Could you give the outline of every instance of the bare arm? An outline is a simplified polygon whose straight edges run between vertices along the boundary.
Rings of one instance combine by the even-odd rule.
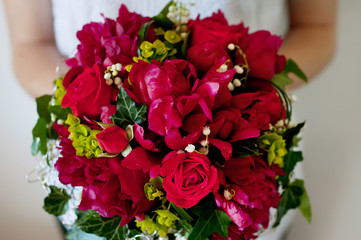
[[[312,78],[318,74],[329,62],[332,58],[335,47],[335,27],[337,0],[289,0],[289,5],[291,21],[291,28],[281,48],[281,53],[293,59],[305,72],[308,77]],[[294,82],[289,88],[294,88],[300,86],[303,81],[295,77]]]
[[[20,83],[32,96],[36,97],[48,93],[52,93],[52,82],[56,77],[56,66],[60,63],[61,57],[55,45],[53,30],[53,22],[51,8],[51,1],[47,0],[4,0],[11,38],[12,42],[14,69],[17,77]]]

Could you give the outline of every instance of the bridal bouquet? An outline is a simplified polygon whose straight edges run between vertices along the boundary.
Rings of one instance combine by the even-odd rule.
[[[298,134],[305,123],[291,123],[291,103],[284,87],[291,82],[288,74],[293,73],[307,81],[305,76],[293,61],[277,53],[283,40],[265,31],[250,33],[243,23],[230,26],[220,11],[207,18],[189,19],[189,11],[180,3],[171,1],[158,16],[150,18],[129,12],[125,6],[121,6],[117,20],[104,18],[104,22],[92,22],[86,25],[77,34],[79,42],[75,56],[65,61],[71,70],[55,81],[55,93],[37,98],[39,119],[33,130],[34,142],[31,148],[34,154],[41,153],[38,168],[39,177],[49,193],[44,202],[44,210],[59,217],[68,230],[67,239],[106,239],[110,240],[133,239],[256,239],[269,227],[276,227],[289,209],[298,208],[309,221],[311,215],[309,202],[303,181],[291,176],[296,163],[302,161],[302,153],[297,150]]]

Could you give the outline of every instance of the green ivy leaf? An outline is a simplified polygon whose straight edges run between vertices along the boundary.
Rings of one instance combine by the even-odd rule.
[[[54,186],[50,186],[50,190],[51,190],[50,194],[44,199],[44,204],[43,209],[50,214],[57,216],[61,215],[65,213],[67,209],[68,201],[70,198],[69,194],[64,190],[56,187]]]
[[[101,216],[95,211],[86,211],[76,222],[77,226],[84,232],[94,234],[101,237],[105,237],[108,240],[125,240],[127,236],[128,231],[127,227],[120,226],[121,217],[106,218]]]
[[[278,86],[283,89],[285,89],[285,87],[293,82],[293,80],[289,77],[287,73],[283,72],[282,72],[278,74],[275,74],[272,80],[272,82]]]
[[[284,191],[281,196],[281,200],[279,203],[277,210],[277,216],[276,221],[273,226],[274,227],[278,226],[280,224],[281,220],[286,213],[287,213],[289,209],[294,209],[302,206],[302,207],[301,211],[308,221],[312,220],[311,219],[311,209],[308,196],[306,191],[304,187],[304,181],[299,179],[296,179],[293,183],[289,184],[287,188]]]
[[[299,67],[292,59],[288,59],[287,64],[286,62],[285,69],[286,73],[293,73],[298,77],[305,81],[306,82],[308,82],[308,78],[307,77],[304,73]]]
[[[51,120],[50,112],[48,110],[48,106],[50,101],[52,97],[51,95],[43,95],[43,96],[36,98],[37,107],[37,111],[40,118],[42,118],[47,122],[45,123],[49,123]]]
[[[66,237],[66,240],[106,240],[105,238],[97,236],[97,235],[92,234],[83,232],[75,223],[70,230],[67,233],[65,237]]]
[[[219,233],[222,237],[226,238],[228,235],[228,227],[229,225],[232,221],[226,213],[221,211],[215,210],[216,211],[212,211],[210,215],[208,214],[201,214],[194,227],[188,238],[190,240],[203,240],[208,238],[211,234],[215,232]]]
[[[55,105],[53,106],[49,106],[48,108],[49,112],[53,114],[59,119],[66,120],[68,115],[68,114],[72,113],[71,108],[67,107],[68,108],[63,108],[59,105]]]
[[[286,143],[286,148],[289,149],[293,146],[293,142],[294,136],[298,135],[302,128],[304,127],[305,123],[306,122],[302,122],[295,126],[295,127],[287,129],[282,135],[283,139],[285,139]]]
[[[284,70],[280,73],[279,74],[275,74],[272,80],[273,83],[275,84],[279,87],[283,89],[285,88],[285,86],[290,84],[294,81],[289,77],[289,73],[292,73],[306,82],[308,82],[307,76],[304,73],[292,59],[288,59],[285,66]]]
[[[300,151],[289,151],[284,158],[284,165],[283,169],[287,174],[283,175],[285,176],[280,176],[278,180],[281,182],[283,187],[287,186],[287,185],[289,182],[290,173],[292,172],[297,162],[301,162],[303,159],[302,152]]]
[[[47,122],[43,118],[39,118],[37,122],[32,131],[33,139],[33,143],[31,148],[32,150],[32,154],[35,155],[39,151],[44,155],[46,154],[47,150],[47,141],[48,133]]]
[[[114,122],[116,124],[125,129],[129,124],[133,124],[136,123],[140,124],[146,120],[147,108],[145,104],[141,104],[137,106],[135,102],[131,99],[123,88],[120,88],[120,89],[117,100],[117,112],[110,117]]]

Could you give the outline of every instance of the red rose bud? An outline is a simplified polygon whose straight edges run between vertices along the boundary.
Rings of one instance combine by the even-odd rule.
[[[101,148],[105,151],[109,153],[114,154],[122,152],[127,146],[129,144],[127,139],[127,135],[126,131],[117,126],[110,126],[112,127],[108,127],[96,135],[96,137],[98,141]]]

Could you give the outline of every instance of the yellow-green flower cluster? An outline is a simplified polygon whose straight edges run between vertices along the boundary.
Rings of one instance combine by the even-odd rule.
[[[81,124],[80,119],[73,115],[69,114],[65,123],[69,125],[70,138],[78,156],[85,156],[88,158],[96,157],[100,155],[103,151],[99,145],[96,136],[101,130],[94,130],[83,124]]]
[[[66,91],[63,85],[63,78],[58,78],[60,79],[55,80],[56,89],[55,96],[55,105],[61,105],[61,102],[63,98],[66,93]]]
[[[168,210],[155,210],[157,211],[153,211],[157,214],[156,221],[155,223],[148,215],[145,215],[145,220],[141,221],[135,220],[136,224],[137,227],[141,229],[142,232],[146,232],[149,234],[151,234],[158,230],[158,236],[165,237],[168,233],[170,229],[171,228],[175,228],[175,221],[179,220],[179,218]]]
[[[160,61],[165,61],[163,60],[167,57],[169,50],[172,50],[166,46],[165,43],[157,39],[157,40],[152,43],[151,43],[148,41],[143,41],[140,47],[142,58],[143,56],[146,60],[150,61],[154,59]]]
[[[165,32],[164,36],[165,40],[172,44],[175,44],[181,41],[182,39],[182,38],[176,31],[172,30],[169,30]]]
[[[141,229],[142,232],[148,232],[150,234],[154,233],[154,232],[159,230],[159,226],[147,215],[145,215],[145,219],[142,221],[135,220],[136,224],[137,227]]]
[[[145,195],[147,198],[148,199],[152,201],[156,199],[158,197],[161,199],[164,194],[163,192],[158,189],[163,189],[162,184],[163,181],[162,178],[158,176],[159,177],[153,178],[151,178],[148,183],[145,184],[144,189]]]
[[[264,135],[259,138],[260,147],[268,152],[267,158],[268,160],[268,164],[270,165],[273,163],[278,165],[283,168],[284,164],[283,158],[287,153],[286,145],[285,141],[282,136],[281,136],[276,133],[269,133]]]

